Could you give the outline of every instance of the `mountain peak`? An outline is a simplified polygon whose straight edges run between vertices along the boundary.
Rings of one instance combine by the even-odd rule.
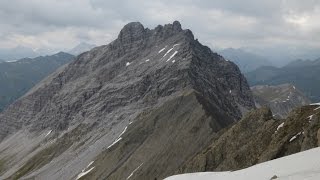
[[[122,28],[121,32],[122,31],[131,30],[144,30],[144,26],[139,22],[131,22],[127,24]]]
[[[171,24],[166,24],[164,27],[164,29],[168,30],[172,30],[174,32],[178,32],[182,31],[182,29],[181,25],[179,21],[175,21]]]
[[[150,38],[152,38],[160,40],[166,39],[179,33],[184,32],[185,32],[185,34],[193,39],[193,35],[191,31],[189,30],[183,30],[179,21],[175,21],[171,24],[159,25],[154,29],[150,30],[151,29],[146,28],[139,22],[131,22],[125,25],[121,30],[118,36],[118,40],[122,43],[127,44],[132,42]]]
[[[139,22],[132,22],[127,24],[122,28],[122,29],[119,34],[118,39],[122,42],[129,42],[129,43],[133,41],[141,39],[144,35],[145,33],[145,29],[143,25]]]
[[[182,30],[181,27],[181,25],[179,21],[174,21],[173,24],[173,28],[178,30]]]
[[[191,31],[182,29],[179,21],[149,30],[137,22],[130,23],[124,26],[117,39],[108,45],[98,47],[80,55],[72,62],[51,75],[0,114],[0,151],[2,140],[26,129],[25,134],[43,134],[44,141],[49,142],[51,137],[62,134],[53,146],[57,147],[62,156],[69,158],[70,154],[64,154],[71,146],[80,148],[73,149],[74,153],[79,153],[79,157],[90,157],[82,164],[82,158],[71,159],[78,169],[72,172],[67,168],[54,175],[53,179],[70,179],[78,174],[90,162],[97,172],[92,179],[99,177],[111,179],[126,179],[133,170],[140,166],[139,174],[135,174],[135,179],[162,179],[168,172],[157,165],[175,170],[179,166],[176,162],[183,162],[196,152],[214,136],[216,132],[238,120],[245,111],[254,107],[254,102],[248,85],[244,77],[234,63],[227,61],[194,39]],[[26,163],[24,169],[31,169],[23,174],[16,174],[20,177],[31,174],[35,170],[28,167],[40,167],[45,164],[49,174],[56,171],[54,164],[51,160],[38,166],[36,161]],[[121,162],[139,157],[146,154],[140,162],[129,162],[129,166]],[[138,149],[147,149],[149,147],[156,150],[150,153],[134,151]],[[59,166],[75,167],[68,162],[59,164]],[[20,139],[10,140],[12,144],[21,144]],[[120,165],[115,168],[108,165],[112,162]],[[29,154],[31,150],[25,150],[19,155]],[[158,171],[156,174],[149,175],[145,173]],[[162,158],[159,152],[166,154],[166,158]],[[190,148],[190,142],[196,142],[194,146]],[[157,146],[163,139],[164,145]],[[110,161],[108,157],[118,157]],[[90,147],[94,147],[95,151],[90,151]],[[34,143],[34,148],[41,147]],[[183,139],[189,139],[186,144]],[[130,145],[122,148],[123,144]],[[126,150],[120,152],[119,148]]]

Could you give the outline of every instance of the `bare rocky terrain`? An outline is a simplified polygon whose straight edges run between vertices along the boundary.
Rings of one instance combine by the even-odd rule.
[[[293,85],[289,84],[283,84],[281,85],[274,86],[266,85],[259,85],[251,87],[251,89],[253,93],[256,105],[259,108],[263,106],[266,106],[270,108],[274,116],[282,118],[284,118],[295,108],[310,104],[311,102],[300,90]]]
[[[250,112],[241,120],[223,132],[221,136],[220,136],[211,142],[213,143],[195,156],[191,157],[189,161],[176,172],[177,174],[194,172],[217,171],[232,171],[246,168],[259,163],[275,159],[320,146],[320,103],[312,105],[309,105],[297,108],[292,111],[287,118],[279,120],[280,119],[274,119],[272,113],[269,108],[261,108]]]
[[[253,98],[247,82],[237,66],[196,41],[191,31],[182,29],[180,23],[176,21],[172,24],[160,25],[151,30],[136,22],[132,22],[123,27],[116,40],[107,45],[97,47],[76,57],[74,61],[56,71],[11,105],[0,114],[0,179],[140,179],[161,179],[173,174],[192,157],[211,144],[214,139],[218,138],[220,130],[236,122],[247,112],[255,107]]]

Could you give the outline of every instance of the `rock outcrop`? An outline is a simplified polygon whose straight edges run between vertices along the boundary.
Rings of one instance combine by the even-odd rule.
[[[190,30],[183,30],[179,22],[172,23],[149,30],[137,22],[127,24],[121,31],[117,39],[107,45],[98,47],[80,55],[71,63],[52,74],[0,114],[0,162],[6,162],[0,165],[1,178],[18,179],[77,179],[81,178],[104,179],[160,179],[172,174],[188,159],[210,144],[210,141],[218,136],[217,132],[240,119],[243,114],[255,106],[248,83],[236,65],[228,61],[197,41]]]
[[[270,109],[265,107],[253,111],[249,113],[242,119],[230,128],[224,132],[217,139],[213,140],[211,145],[197,155],[193,157],[176,172],[178,174],[192,172],[217,171],[224,171],[237,170],[249,167],[258,163],[264,162],[320,146],[318,145],[319,139],[318,133],[320,128],[320,104],[300,107],[292,111],[286,119],[280,120],[273,119]]]
[[[289,113],[295,108],[310,104],[311,102],[303,93],[294,86],[290,84],[283,84],[278,86],[260,85],[251,87],[251,89],[253,93],[256,105],[258,108],[264,106],[266,106],[270,108],[274,116],[282,118],[286,118]]]

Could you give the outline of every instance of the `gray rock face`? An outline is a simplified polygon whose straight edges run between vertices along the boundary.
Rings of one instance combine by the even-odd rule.
[[[290,84],[283,84],[278,86],[260,85],[251,87],[251,89],[253,93],[256,105],[258,108],[264,106],[268,106],[276,117],[284,118],[295,108],[310,104],[311,102],[301,91],[294,86]]]
[[[3,169],[2,177],[8,178],[70,179],[80,177],[81,173],[91,170],[84,176],[100,179],[148,179],[165,177],[171,174],[190,156],[198,152],[215,136],[217,131],[236,121],[248,110],[254,108],[254,102],[247,82],[236,65],[223,59],[220,55],[213,53],[209,48],[202,45],[196,40],[190,30],[183,30],[177,21],[172,24],[157,27],[151,30],[145,28],[138,22],[129,23],[122,29],[117,39],[107,45],[95,48],[78,56],[75,61],[60,69],[36,86],[18,101],[13,104],[0,115],[0,158],[9,163]],[[13,157],[10,148],[22,149]],[[29,146],[21,147],[21,135],[25,135],[23,141]],[[190,147],[190,142],[195,145]]]
[[[231,171],[246,168],[259,163],[271,160],[289,155],[316,147],[318,147],[319,137],[318,133],[320,128],[320,118],[319,114],[320,110],[320,105],[309,105],[294,109],[286,119],[280,120],[274,119],[269,108],[264,107],[250,112],[243,118],[233,126],[221,133],[222,135],[212,141],[212,144],[196,155],[192,157],[182,165],[177,173],[201,172],[208,171]]]

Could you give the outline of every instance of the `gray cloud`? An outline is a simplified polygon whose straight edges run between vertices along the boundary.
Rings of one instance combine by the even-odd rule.
[[[198,38],[207,45],[220,48],[229,47],[250,47],[261,48],[274,46],[279,47],[291,46],[295,47],[304,46],[319,48],[320,44],[320,21],[320,1],[316,0],[240,0],[155,0],[151,1],[143,0],[120,0],[116,1],[106,0],[0,0],[0,48],[19,46],[28,46],[34,48],[48,48],[64,50],[73,46],[82,41],[99,44],[106,44],[115,38],[123,25],[131,21],[140,21],[147,27],[152,28],[159,24],[165,24],[177,20],[181,21],[183,27],[191,29]]]

